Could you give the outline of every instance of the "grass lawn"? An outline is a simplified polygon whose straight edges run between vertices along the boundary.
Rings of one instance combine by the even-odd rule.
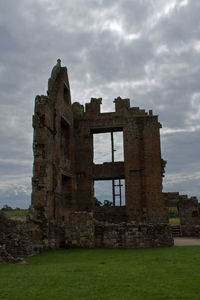
[[[180,225],[180,218],[178,217],[173,217],[175,218],[170,218],[169,221],[170,225],[174,226],[175,225]]]
[[[16,220],[20,220],[25,221],[26,219],[26,215],[27,217],[28,210],[22,209],[18,210],[15,209],[11,210],[4,211],[4,214],[9,218]]]
[[[137,299],[149,300],[164,299],[190,299],[195,300],[200,299],[200,247],[196,246],[191,246],[187,247],[156,248],[146,249],[74,249],[53,251],[49,251],[27,259],[28,265],[8,265],[0,262],[0,299],[3,300],[24,300],[39,299],[44,300],[57,299],[55,300],[67,299],[71,300],[76,299],[98,300]]]

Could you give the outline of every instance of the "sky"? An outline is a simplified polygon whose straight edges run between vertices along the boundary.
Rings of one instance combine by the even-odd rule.
[[[46,94],[48,77],[58,58],[62,60],[62,66],[67,66],[71,89],[72,101],[78,101],[83,104],[90,101],[91,97],[103,97],[102,112],[114,111],[114,99],[119,96],[131,99],[131,106],[138,106],[142,109],[153,109],[154,114],[159,116],[159,121],[162,125],[161,134],[161,142],[162,156],[167,161],[166,174],[163,185],[164,191],[174,192],[178,191],[182,194],[195,195],[200,199],[200,148],[199,144],[200,124],[200,0],[194,0],[74,0],[0,0],[0,163],[0,207],[6,204],[16,207],[24,208],[29,206],[31,201],[31,183],[33,156],[32,149],[32,117],[34,110],[34,99],[36,95]]]

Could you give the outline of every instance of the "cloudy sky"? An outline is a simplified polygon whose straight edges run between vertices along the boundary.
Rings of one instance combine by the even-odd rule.
[[[161,133],[162,157],[168,161],[164,186],[164,191],[178,191],[183,194],[196,195],[200,198],[200,159],[199,155],[200,109],[200,0],[194,0],[73,0],[16,0],[0,0],[0,7],[0,158],[0,207],[6,203],[15,207],[28,207],[30,203],[31,193],[32,159],[32,116],[34,108],[34,99],[37,94],[46,94],[47,82],[52,68],[58,58],[62,59],[62,65],[67,65],[71,87],[72,100],[84,103],[89,101],[91,97],[103,97],[102,111],[114,111],[113,99],[119,96],[131,99],[131,105],[146,109],[153,109],[154,114],[158,114],[163,127]]]

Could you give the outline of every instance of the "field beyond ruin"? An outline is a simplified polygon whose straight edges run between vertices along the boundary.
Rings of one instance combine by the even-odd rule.
[[[196,246],[188,247],[155,248],[139,249],[73,249],[53,251],[49,251],[26,259],[28,265],[8,265],[0,262],[0,299],[16,299],[24,300],[39,299],[45,300],[56,299],[82,299],[93,300],[142,299],[154,300],[159,299],[200,299],[200,291],[199,287],[200,277],[200,247]]]

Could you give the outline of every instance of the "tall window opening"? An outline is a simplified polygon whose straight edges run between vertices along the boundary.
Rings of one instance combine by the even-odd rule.
[[[124,161],[123,140],[123,133],[122,131],[119,131],[115,132],[97,133],[93,134],[94,148],[93,146],[94,152],[94,156],[93,154],[95,164],[100,164],[106,162],[111,162]]]
[[[63,206],[68,206],[70,204],[71,200],[71,178],[67,176],[63,175],[62,176],[62,200]]]
[[[60,143],[61,153],[63,167],[65,167],[69,164],[68,163],[70,156],[70,127],[68,123],[62,118],[61,119],[61,139]]]
[[[94,183],[94,197],[95,205],[98,206],[125,206],[125,180],[123,179],[113,179],[111,180],[95,180]]]
[[[168,207],[168,211],[169,221],[172,226],[176,226],[180,225],[180,217],[178,208],[174,206],[175,207]]]

